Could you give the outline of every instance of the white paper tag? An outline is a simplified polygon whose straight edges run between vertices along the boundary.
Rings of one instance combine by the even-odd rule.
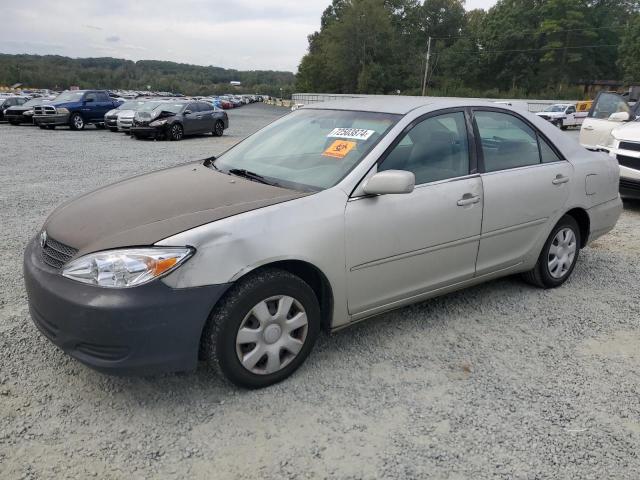
[[[354,128],[334,128],[326,137],[332,138],[337,137],[342,138],[346,138],[360,140],[366,140],[370,138],[375,132],[375,130],[360,129]]]

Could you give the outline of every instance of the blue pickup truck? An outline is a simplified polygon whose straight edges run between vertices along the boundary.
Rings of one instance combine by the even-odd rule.
[[[104,128],[104,115],[110,110],[117,107],[122,103],[109,96],[107,91],[101,90],[71,90],[62,93],[49,103],[34,107],[33,120],[42,129],[53,129],[57,126],[68,126],[74,130],[82,130],[86,124],[93,124],[98,128]]]

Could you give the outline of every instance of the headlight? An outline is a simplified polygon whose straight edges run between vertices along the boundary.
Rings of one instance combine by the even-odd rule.
[[[160,248],[138,248],[111,250],[89,254],[71,262],[65,266],[62,272],[63,276],[82,283],[111,288],[124,288],[142,285],[168,273],[182,264],[193,254],[194,250],[188,247],[162,247]]]
[[[66,108],[62,107],[60,108],[56,108],[56,112],[60,114],[68,114],[69,112],[70,111]]]
[[[165,125],[167,122],[167,120],[165,119],[160,119],[162,120],[157,120],[150,123],[149,125],[153,127],[156,127]]]
[[[28,116],[30,116],[34,115],[34,110],[28,110],[24,112],[23,115]]]

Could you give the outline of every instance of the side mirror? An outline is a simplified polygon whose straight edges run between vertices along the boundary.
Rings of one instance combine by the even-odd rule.
[[[364,194],[372,195],[399,194],[407,194],[413,191],[415,184],[415,175],[411,172],[400,170],[387,170],[375,174],[367,180],[363,187]]]
[[[188,109],[184,111],[184,115],[188,115],[192,113],[190,109],[189,111]]]
[[[626,122],[630,120],[630,114],[627,112],[622,111],[624,112],[617,112],[610,115],[608,119],[609,121],[620,122]]]

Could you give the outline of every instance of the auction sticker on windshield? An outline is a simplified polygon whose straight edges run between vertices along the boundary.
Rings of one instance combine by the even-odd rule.
[[[375,130],[371,130],[354,128],[335,128],[326,136],[330,138],[338,137],[343,138],[347,138],[359,140],[366,140],[375,133]]]
[[[352,141],[342,140],[336,140],[323,152],[323,156],[326,156],[341,159],[347,156],[352,149],[356,147],[357,143]]]

